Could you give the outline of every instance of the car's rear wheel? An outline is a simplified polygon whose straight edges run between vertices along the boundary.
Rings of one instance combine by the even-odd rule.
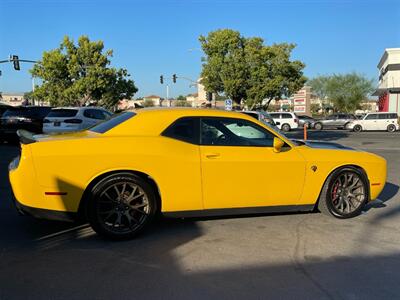
[[[321,123],[316,123],[314,126],[315,129],[318,130],[322,130],[323,126]]]
[[[289,124],[283,124],[282,127],[281,127],[284,132],[288,132],[292,129],[291,128]]]
[[[354,217],[360,214],[368,199],[368,183],[365,174],[359,169],[351,167],[345,167],[333,172],[326,181],[322,190],[318,204],[318,208],[322,213],[342,219]]]
[[[387,126],[387,131],[390,132],[395,132],[396,130],[396,126],[393,124],[391,124]]]
[[[354,126],[353,129],[354,132],[361,132],[362,130],[362,126],[357,124],[357,125]]]
[[[156,195],[153,189],[147,181],[133,174],[127,173],[118,173],[105,178],[95,185],[91,192],[88,207],[88,220],[94,230],[99,234],[112,239],[127,239],[132,238],[145,229],[147,225],[151,222],[157,210],[157,204]]]

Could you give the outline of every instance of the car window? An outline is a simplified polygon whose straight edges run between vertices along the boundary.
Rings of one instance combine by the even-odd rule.
[[[328,120],[335,120],[336,119],[336,115],[331,115],[326,118]]]
[[[189,117],[185,117],[177,120],[170,125],[161,135],[182,141],[194,144],[199,144],[199,133],[198,126],[199,118]]]
[[[383,113],[381,114],[377,114],[379,120],[380,119],[389,119],[389,114]]]
[[[280,114],[278,113],[270,113],[270,115],[272,118],[279,119],[280,118]]]
[[[85,109],[83,115],[88,118],[100,120],[102,120],[106,119],[105,113],[104,115],[102,111],[103,110],[95,109]]]
[[[231,118],[201,118],[201,145],[208,145],[231,146],[261,146],[272,147],[273,143],[274,135],[256,124],[246,120]]]
[[[65,118],[70,117],[74,117],[77,115],[78,111],[77,109],[53,109],[48,113],[47,117],[63,117]]]
[[[292,117],[292,115],[287,113],[282,113],[281,116],[282,119],[291,119]]]
[[[126,113],[116,114],[114,115],[109,119],[103,122],[101,122],[88,129],[89,130],[93,132],[100,133],[104,133],[108,131],[122,123],[136,115],[136,113],[132,112],[124,112]]]
[[[376,120],[377,118],[377,114],[368,114],[365,118],[365,120]]]
[[[390,113],[389,116],[390,119],[398,119],[398,115],[395,113]]]

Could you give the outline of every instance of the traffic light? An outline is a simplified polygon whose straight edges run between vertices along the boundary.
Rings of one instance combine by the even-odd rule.
[[[19,57],[17,55],[13,55],[12,57],[14,69],[16,70],[20,70]]]
[[[160,78],[160,83],[163,84],[164,82],[163,75],[161,75]]]
[[[175,75],[177,74],[173,74],[172,79],[174,84],[175,83],[176,83],[177,76]]]
[[[206,92],[206,100],[209,102],[213,101],[212,100],[212,93],[210,92]]]

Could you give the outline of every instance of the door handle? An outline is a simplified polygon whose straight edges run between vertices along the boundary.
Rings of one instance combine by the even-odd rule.
[[[207,153],[205,156],[210,159],[216,158],[220,156],[220,154],[218,153]]]

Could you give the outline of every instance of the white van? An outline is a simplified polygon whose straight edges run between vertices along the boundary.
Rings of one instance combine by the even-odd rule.
[[[277,127],[283,131],[287,132],[293,129],[297,129],[299,126],[299,120],[296,114],[291,112],[272,112],[268,114],[273,118],[273,119]]]
[[[371,130],[379,131],[383,131],[394,132],[399,129],[398,118],[398,114],[393,112],[378,112],[374,113],[369,113],[365,115],[362,119],[351,121],[345,128],[357,132]]]

